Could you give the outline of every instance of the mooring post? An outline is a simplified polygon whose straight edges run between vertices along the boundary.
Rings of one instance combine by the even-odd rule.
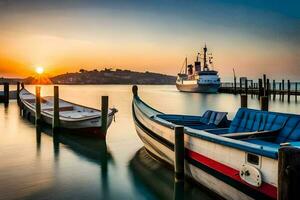
[[[239,91],[241,95],[243,91],[242,83],[242,81],[241,77],[239,81],[239,85],[240,89],[239,87],[240,90]]]
[[[273,95],[273,100],[277,99],[276,98],[276,83],[274,79],[273,81],[273,85],[272,89]]]
[[[266,93],[267,85],[266,78],[266,74],[263,74],[263,95],[266,96],[267,94]]]
[[[251,99],[253,96],[254,90],[253,81],[252,79],[251,82],[251,87],[250,85],[251,89]]]
[[[262,96],[260,100],[261,108],[262,111],[268,111],[268,105],[269,107],[268,103],[269,104],[268,100],[268,96]]]
[[[298,83],[296,81],[295,86],[295,100],[297,103],[297,97],[298,93],[297,95],[298,90],[297,92],[297,87]]]
[[[101,99],[101,133],[105,136],[107,131],[107,127],[108,115],[108,105],[109,103],[108,96],[102,96]]]
[[[41,123],[41,102],[40,91],[41,87],[40,86],[36,86],[36,105],[35,110],[36,108],[35,117],[35,122],[36,126],[39,126]]]
[[[20,96],[19,98],[20,90],[20,82],[17,82],[17,104],[20,105]]]
[[[262,92],[263,94],[262,83],[262,79],[258,79],[258,88],[259,86],[258,93],[258,98],[260,99],[261,96],[263,96]]]
[[[173,200],[183,200],[184,198],[184,180],[176,180],[175,178],[174,183],[174,185]]]
[[[266,96],[270,96],[270,81],[271,80],[267,79],[266,92]]]
[[[241,97],[241,107],[243,108],[247,108],[248,106],[248,96],[245,94],[241,94],[240,99]]]
[[[280,148],[279,147],[278,158],[278,191],[277,189],[278,196],[277,200],[297,200],[299,199],[300,177],[300,149],[295,147],[289,146],[284,146]]]
[[[184,139],[184,127],[182,126],[175,126],[175,141],[174,150],[175,156],[174,160],[175,178],[179,180],[182,180],[184,177],[184,158],[185,154]]]
[[[291,85],[290,80],[288,80],[287,85],[287,91],[288,89],[287,93],[288,97],[288,102],[290,102],[290,93]]]
[[[4,85],[4,104],[7,105],[9,104],[9,83],[6,82],[2,85]]]
[[[285,90],[284,92],[285,88],[285,84],[284,86],[285,82],[283,78],[282,83],[282,101],[284,101],[284,100]]]
[[[282,83],[279,83],[279,98],[281,101],[282,97]]]
[[[24,89],[25,87],[23,81],[21,84],[21,89]]]
[[[247,96],[248,93],[248,79],[246,77],[245,82],[245,92]]]
[[[60,125],[59,112],[59,88],[58,86],[54,86],[54,91],[53,108],[53,120],[52,124],[53,132],[54,133],[58,131]]]
[[[236,77],[234,75],[234,94],[238,93],[237,92],[237,86]]]

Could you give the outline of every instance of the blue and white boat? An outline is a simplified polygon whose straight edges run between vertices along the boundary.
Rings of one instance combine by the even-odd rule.
[[[184,126],[185,160],[185,174],[199,183],[226,199],[276,199],[279,192],[279,175],[280,157],[278,152],[286,146],[300,148],[300,116],[298,115],[263,111],[245,108],[240,108],[236,114],[232,121],[228,120],[225,112],[208,111],[202,116],[193,116],[165,114],[151,107],[141,100],[137,92],[137,86],[133,86],[133,95],[132,111],[137,133],[143,142],[146,149],[151,154],[169,164],[173,166],[174,160],[174,127],[180,125]]]

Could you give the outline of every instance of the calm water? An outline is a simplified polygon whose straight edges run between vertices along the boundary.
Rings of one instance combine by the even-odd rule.
[[[15,101],[11,102],[7,109],[1,103],[0,111],[0,199],[172,199],[174,195],[174,184],[172,171],[166,169],[156,161],[149,157],[142,147],[142,143],[136,134],[131,115],[131,86],[60,86],[60,97],[73,102],[93,107],[100,108],[100,95],[109,95],[111,107],[116,107],[119,111],[116,117],[116,123],[112,124],[108,132],[106,144],[98,140],[81,138],[62,134],[57,138],[52,138],[46,129],[41,133],[37,132],[34,125],[19,116],[19,110]],[[229,112],[229,117],[232,117],[239,106],[240,100],[238,95],[222,94],[191,94],[177,92],[174,86],[139,86],[139,93],[142,98],[151,105],[160,110],[167,113],[178,113],[200,115],[207,109],[212,109]],[[270,110],[296,113],[300,113],[299,104],[295,103],[293,96],[291,103],[283,103],[278,100],[270,102]],[[204,190],[186,183],[185,196],[189,199],[214,199]],[[53,86],[42,86],[42,95],[51,95]],[[260,107],[256,98],[249,101],[249,107],[256,108]],[[29,91],[34,91],[34,86],[28,86]]]

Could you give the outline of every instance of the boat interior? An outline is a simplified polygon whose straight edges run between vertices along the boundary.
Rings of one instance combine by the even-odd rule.
[[[201,116],[167,115],[156,115],[160,118],[175,124],[199,130],[201,130],[224,137],[240,140],[255,144],[277,148],[281,145],[285,143],[295,142],[300,141],[300,115],[289,114],[263,111],[245,108],[240,108],[232,121],[228,120],[225,112],[207,111]]]

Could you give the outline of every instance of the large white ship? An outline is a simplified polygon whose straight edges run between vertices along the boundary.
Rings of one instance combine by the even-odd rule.
[[[211,93],[217,93],[220,86],[220,78],[217,71],[209,69],[213,67],[212,54],[208,54],[206,44],[203,49],[203,53],[198,53],[197,56],[194,66],[191,64],[187,65],[187,59],[186,57],[184,66],[181,71],[178,75],[176,83],[176,86],[179,91],[188,92]],[[203,67],[201,64],[201,59],[203,63]]]

